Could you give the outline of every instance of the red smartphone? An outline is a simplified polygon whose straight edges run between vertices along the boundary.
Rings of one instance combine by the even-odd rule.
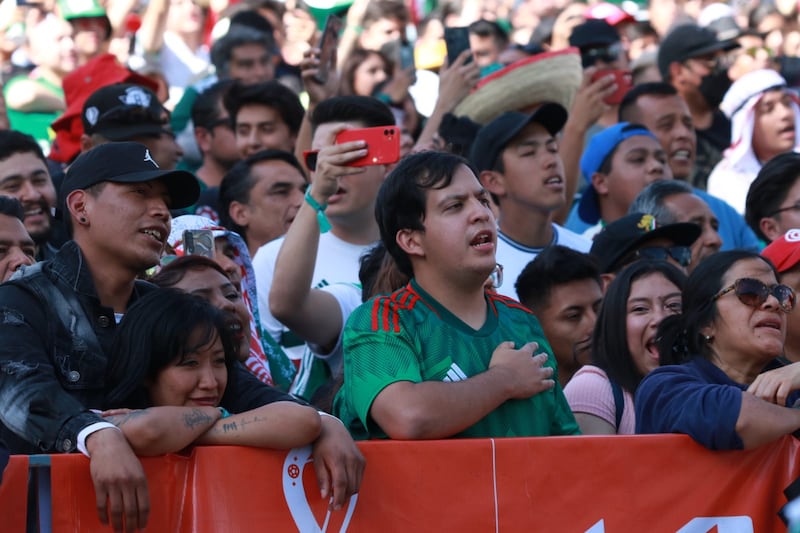
[[[615,75],[615,82],[617,86],[617,90],[603,100],[607,105],[617,105],[621,103],[624,96],[632,87],[632,79],[631,72],[627,70],[609,69],[604,69],[602,70],[598,70],[592,77],[593,82],[610,74]]]
[[[401,133],[399,128],[395,126],[381,126],[368,128],[345,130],[337,134],[335,142],[337,144],[360,140],[366,141],[368,153],[363,157],[347,164],[349,166],[359,167],[363,166],[389,164],[397,162],[400,157],[400,147]]]

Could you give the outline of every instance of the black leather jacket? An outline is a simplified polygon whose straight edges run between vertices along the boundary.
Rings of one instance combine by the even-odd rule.
[[[108,404],[109,394],[123,377],[109,371],[110,366],[120,367],[108,358],[116,327],[113,309],[101,305],[95,290],[93,279],[77,243],[70,241],[50,260],[35,266],[34,272],[0,285],[0,439],[13,454],[72,452],[76,450],[78,433],[84,428],[103,419],[89,410],[132,406]],[[294,399],[262,384],[240,364],[221,402],[230,412],[239,412],[274,401]],[[137,281],[129,305],[146,292],[158,289],[147,282]]]

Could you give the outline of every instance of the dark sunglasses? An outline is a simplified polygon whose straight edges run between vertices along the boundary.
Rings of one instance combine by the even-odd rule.
[[[605,47],[592,48],[582,51],[581,55],[583,67],[586,68],[592,66],[599,61],[606,63],[612,63],[618,59],[623,51],[622,44],[618,42]]]
[[[317,161],[319,150],[305,150],[302,155],[307,169],[310,171],[315,171],[316,169]]]
[[[684,246],[675,246],[671,247],[645,247],[635,251],[638,257],[652,260],[665,261],[670,257],[684,267],[688,267],[691,263],[691,248]]]
[[[791,312],[795,308],[796,296],[794,290],[786,285],[779,284],[768,286],[764,283],[756,279],[748,278],[739,278],[731,285],[722,289],[713,296],[712,301],[714,301],[726,294],[733,291],[741,302],[746,305],[755,308],[761,307],[766,301],[771,294],[777,299],[782,310],[787,313]]]

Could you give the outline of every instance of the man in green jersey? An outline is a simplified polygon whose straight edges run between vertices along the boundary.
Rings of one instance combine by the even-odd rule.
[[[495,267],[496,223],[489,206],[490,199],[469,163],[456,155],[427,151],[404,158],[381,186],[376,205],[376,214],[382,240],[400,270],[413,279],[407,286],[391,294],[370,300],[353,312],[344,331],[344,383],[333,408],[356,438],[434,439],[452,437],[504,437],[576,434],[580,432],[556,378],[556,361],[535,316],[518,302],[484,289],[488,277]]]

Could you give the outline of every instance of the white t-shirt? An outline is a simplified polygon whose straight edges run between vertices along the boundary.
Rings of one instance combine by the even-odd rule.
[[[289,357],[294,360],[301,359],[305,346],[303,342],[286,328],[270,312],[268,300],[278,253],[285,238],[281,237],[262,246],[256,253],[253,261],[258,297],[258,304],[262,328],[279,344],[283,347]],[[335,283],[359,284],[358,274],[360,256],[369,249],[371,245],[357,245],[348,243],[329,233],[321,234],[311,287],[315,288],[323,288]]]
[[[514,241],[498,230],[496,261],[503,266],[503,283],[496,291],[502,295],[517,299],[515,286],[517,279],[527,264],[535,258],[543,249],[527,247]],[[550,245],[562,245],[583,253],[589,253],[592,241],[556,224],[552,224],[554,231],[554,237]]]

